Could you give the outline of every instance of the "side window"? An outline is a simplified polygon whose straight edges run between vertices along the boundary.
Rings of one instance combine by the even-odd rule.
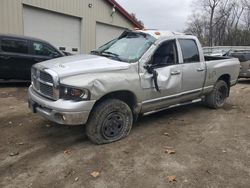
[[[28,54],[28,41],[26,40],[22,40],[16,39],[18,40],[12,39],[3,38],[1,41],[1,47],[2,51],[6,52],[17,53],[24,54]]]
[[[175,40],[171,40],[173,41],[168,41],[161,44],[155,52],[152,59],[152,64],[154,65],[158,65],[160,66],[176,64],[178,63],[178,57],[176,47]]]
[[[56,57],[60,55],[57,51],[48,45],[40,42],[33,42],[32,45],[33,51],[35,55],[43,56],[47,56]]]
[[[199,52],[198,49],[197,45],[195,41],[190,39],[179,39],[179,42],[181,47],[184,63],[189,63],[200,62]]]

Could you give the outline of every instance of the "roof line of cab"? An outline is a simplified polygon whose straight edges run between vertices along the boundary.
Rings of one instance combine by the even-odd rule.
[[[148,29],[145,29],[141,30],[133,30],[133,32],[143,33],[148,34],[152,36],[157,39],[169,37],[182,36],[180,37],[196,38],[195,36],[179,32],[172,31],[166,30],[149,29]]]

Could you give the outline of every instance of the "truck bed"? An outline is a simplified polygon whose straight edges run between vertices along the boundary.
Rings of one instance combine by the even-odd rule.
[[[204,87],[208,87],[214,85],[214,83],[218,80],[221,75],[228,76],[230,81],[230,85],[234,85],[237,83],[239,72],[240,66],[239,62],[237,58],[227,57],[219,57],[205,56],[205,61],[207,72],[206,76],[205,81]]]
[[[204,56],[206,62],[207,61],[220,60],[230,59],[233,57],[225,56]]]

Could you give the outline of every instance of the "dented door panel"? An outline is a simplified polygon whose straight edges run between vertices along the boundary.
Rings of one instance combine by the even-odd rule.
[[[160,91],[158,92],[155,87],[155,84],[153,80],[153,75],[146,72],[140,75],[141,79],[141,87],[142,87],[144,91],[145,99],[142,103],[142,111],[144,112],[161,108],[175,103],[178,102],[178,94],[179,94],[181,90],[181,86],[182,74],[181,65],[177,64],[178,65],[173,65],[160,68],[156,68],[155,70],[158,74],[157,81],[159,88]]]

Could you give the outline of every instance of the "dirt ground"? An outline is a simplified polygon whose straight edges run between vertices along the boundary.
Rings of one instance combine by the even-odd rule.
[[[231,95],[223,109],[211,110],[199,104],[172,109],[142,118],[135,124],[129,136],[121,141],[111,144],[98,146],[93,144],[86,138],[83,126],[63,126],[52,123],[29,111],[26,102],[27,85],[19,84],[0,84],[0,187],[84,187],[88,188],[95,187],[105,188],[134,187],[198,187],[250,187],[250,81],[244,80],[232,88]],[[167,154],[165,149],[176,150],[176,154]],[[168,176],[176,176],[176,181],[169,182]],[[99,177],[92,177],[91,172],[99,172]]]

